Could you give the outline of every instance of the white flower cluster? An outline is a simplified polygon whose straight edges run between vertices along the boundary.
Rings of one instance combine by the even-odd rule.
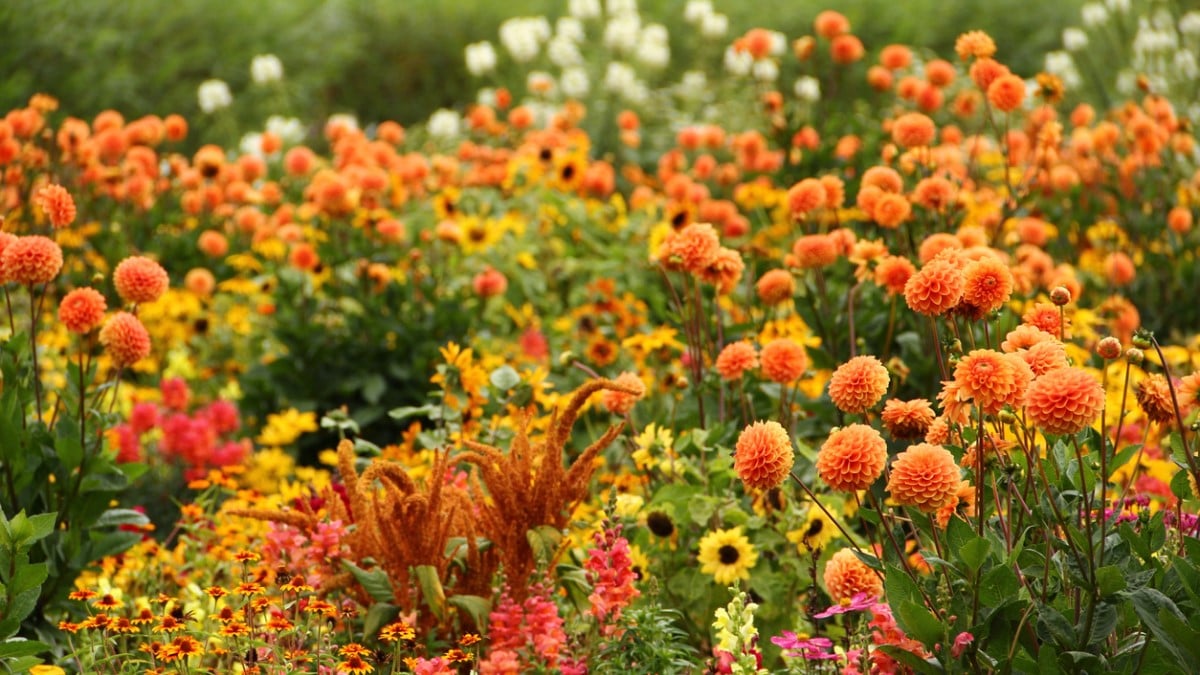
[[[450,139],[457,137],[460,133],[461,127],[461,119],[458,113],[453,110],[443,108],[433,113],[430,118],[428,124],[428,133],[435,138]]]
[[[1185,35],[1194,36],[1200,35],[1200,11],[1193,10],[1183,15],[1178,22],[1178,30]]]
[[[199,107],[204,113],[209,114],[229,106],[232,102],[232,95],[227,83],[218,79],[210,79],[200,84],[197,93]]]
[[[569,0],[568,7],[568,14],[572,17],[585,20],[599,17],[601,12],[601,5],[599,0]]]
[[[641,34],[641,18],[636,11],[624,11],[616,14],[610,12],[609,19],[604,29],[603,40],[606,47],[617,52],[628,53],[636,47]]]
[[[814,102],[820,99],[820,83],[817,78],[810,76],[802,76],[796,80],[794,87],[794,93],[800,100],[809,103]]]
[[[1082,84],[1082,78],[1070,54],[1065,51],[1054,51],[1046,54],[1043,67],[1046,72],[1059,78],[1066,89],[1076,89]]]
[[[638,79],[636,72],[629,64],[617,61],[613,61],[608,64],[605,74],[604,83],[605,89],[622,97],[631,102],[640,103],[648,98],[649,93],[646,85]]]
[[[726,15],[715,12],[711,0],[688,0],[684,10],[684,20],[697,28],[702,36],[709,39],[716,39],[724,36],[728,29],[728,19]]]
[[[517,63],[525,63],[530,61],[538,55],[542,44],[550,38],[551,30],[548,20],[544,17],[517,17],[505,21],[499,28],[500,42]]]
[[[305,129],[303,124],[298,118],[292,117],[284,117],[280,115],[271,115],[266,122],[266,130],[278,136],[285,145],[294,145],[302,142],[305,136]]]
[[[1070,27],[1063,30],[1062,39],[1064,48],[1069,52],[1076,52],[1081,50],[1087,46],[1088,42],[1087,33],[1082,29],[1075,27]]]
[[[487,41],[482,41],[467,45],[465,49],[465,59],[467,68],[471,75],[478,77],[494,70],[497,62],[497,54],[491,43]]]
[[[666,67],[670,60],[669,36],[666,27],[660,24],[650,24],[642,30],[639,43],[635,55],[635,59],[642,64],[655,69]]]
[[[252,80],[257,84],[266,84],[278,81],[283,78],[283,65],[280,59],[273,54],[256,55],[252,60],[250,68]]]

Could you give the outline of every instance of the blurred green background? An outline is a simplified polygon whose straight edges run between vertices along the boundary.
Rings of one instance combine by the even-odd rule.
[[[261,128],[267,114],[279,113],[317,121],[334,112],[355,112],[363,122],[392,119],[411,125],[438,108],[472,101],[477,85],[465,72],[463,46],[484,39],[496,42],[499,23],[512,16],[545,14],[552,20],[566,11],[566,0],[455,0],[253,0],[245,3],[216,0],[6,0],[0,4],[0,73],[0,104],[6,110],[25,104],[32,93],[46,92],[60,98],[63,112],[88,119],[105,108],[115,108],[128,115],[182,113],[193,123],[193,140],[209,129],[197,105],[196,86],[210,77],[227,81],[234,95],[238,129]],[[894,41],[925,46],[949,57],[957,34],[976,27],[990,32],[1000,47],[999,57],[1024,77],[1036,74],[1046,51],[1058,48],[1062,28],[1078,21],[1081,0],[1030,3],[1023,0],[852,0],[813,2],[804,0],[714,1],[715,9],[730,16],[729,39],[758,24],[784,32],[791,39],[809,32],[816,12],[832,6],[846,15],[870,52]],[[673,68],[681,72],[688,65],[689,27],[681,20],[686,0],[644,0],[639,5],[645,20],[665,23],[672,35]],[[269,90],[251,85],[250,59],[263,52],[276,54],[285,66],[285,85]]]

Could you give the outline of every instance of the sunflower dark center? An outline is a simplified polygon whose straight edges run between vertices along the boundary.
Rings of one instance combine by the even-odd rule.
[[[672,520],[668,515],[660,511],[654,511],[647,515],[647,525],[651,532],[657,536],[662,537],[670,536],[675,530]]]
[[[727,544],[722,546],[718,550],[718,555],[721,563],[725,565],[732,565],[738,562],[740,557],[740,553],[738,549],[731,545]]]
[[[821,533],[824,527],[823,520],[819,519],[814,519],[809,525],[806,536],[809,537],[813,537]]]

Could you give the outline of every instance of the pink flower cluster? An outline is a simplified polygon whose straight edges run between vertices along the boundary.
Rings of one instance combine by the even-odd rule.
[[[235,439],[231,436],[241,427],[240,415],[235,405],[229,401],[218,400],[189,413],[191,393],[186,382],[178,378],[168,378],[160,384],[161,403],[141,401],[133,406],[127,422],[118,425],[112,429],[117,441],[119,462],[141,461],[145,454],[145,445],[157,438],[157,454],[163,458],[183,464],[187,480],[202,477],[212,468],[240,464],[252,450],[248,439]]]
[[[293,574],[303,575],[308,585],[319,587],[324,580],[341,572],[339,560],[350,556],[349,546],[343,543],[348,528],[339,520],[318,524],[316,531],[308,535],[293,527],[284,524],[270,523],[263,551],[263,558],[269,564],[282,565]]]
[[[604,635],[613,635],[619,628],[614,624],[620,619],[622,609],[641,593],[634,586],[636,578],[633,568],[628,540],[621,536],[622,525],[617,524],[594,534],[596,546],[589,551],[589,557],[585,564],[594,591],[589,595],[592,616],[596,618]]]
[[[529,594],[523,603],[519,603],[511,596],[511,589],[505,586],[498,602],[489,615],[488,630],[492,650],[487,658],[478,664],[481,675],[505,675],[512,673],[525,672],[527,668],[514,669],[514,666],[527,666],[537,661],[552,669],[557,668],[561,673],[576,672],[586,673],[586,668],[578,672],[579,665],[566,663],[563,653],[567,638],[557,606],[551,597],[550,590],[545,584],[539,583],[530,587]]]

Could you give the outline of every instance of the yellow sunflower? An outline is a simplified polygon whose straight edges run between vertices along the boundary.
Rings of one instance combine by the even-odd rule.
[[[736,579],[749,580],[750,570],[756,564],[758,555],[753,546],[742,532],[741,526],[726,530],[717,530],[709,533],[702,538],[699,544],[699,560],[701,564],[701,571],[714,577],[714,581],[723,586],[728,586],[734,583]]]
[[[814,506],[809,508],[806,519],[798,529],[790,531],[786,535],[788,540],[796,544],[800,553],[805,554],[823,549],[830,542],[839,536],[835,523],[825,514],[823,510]]]

